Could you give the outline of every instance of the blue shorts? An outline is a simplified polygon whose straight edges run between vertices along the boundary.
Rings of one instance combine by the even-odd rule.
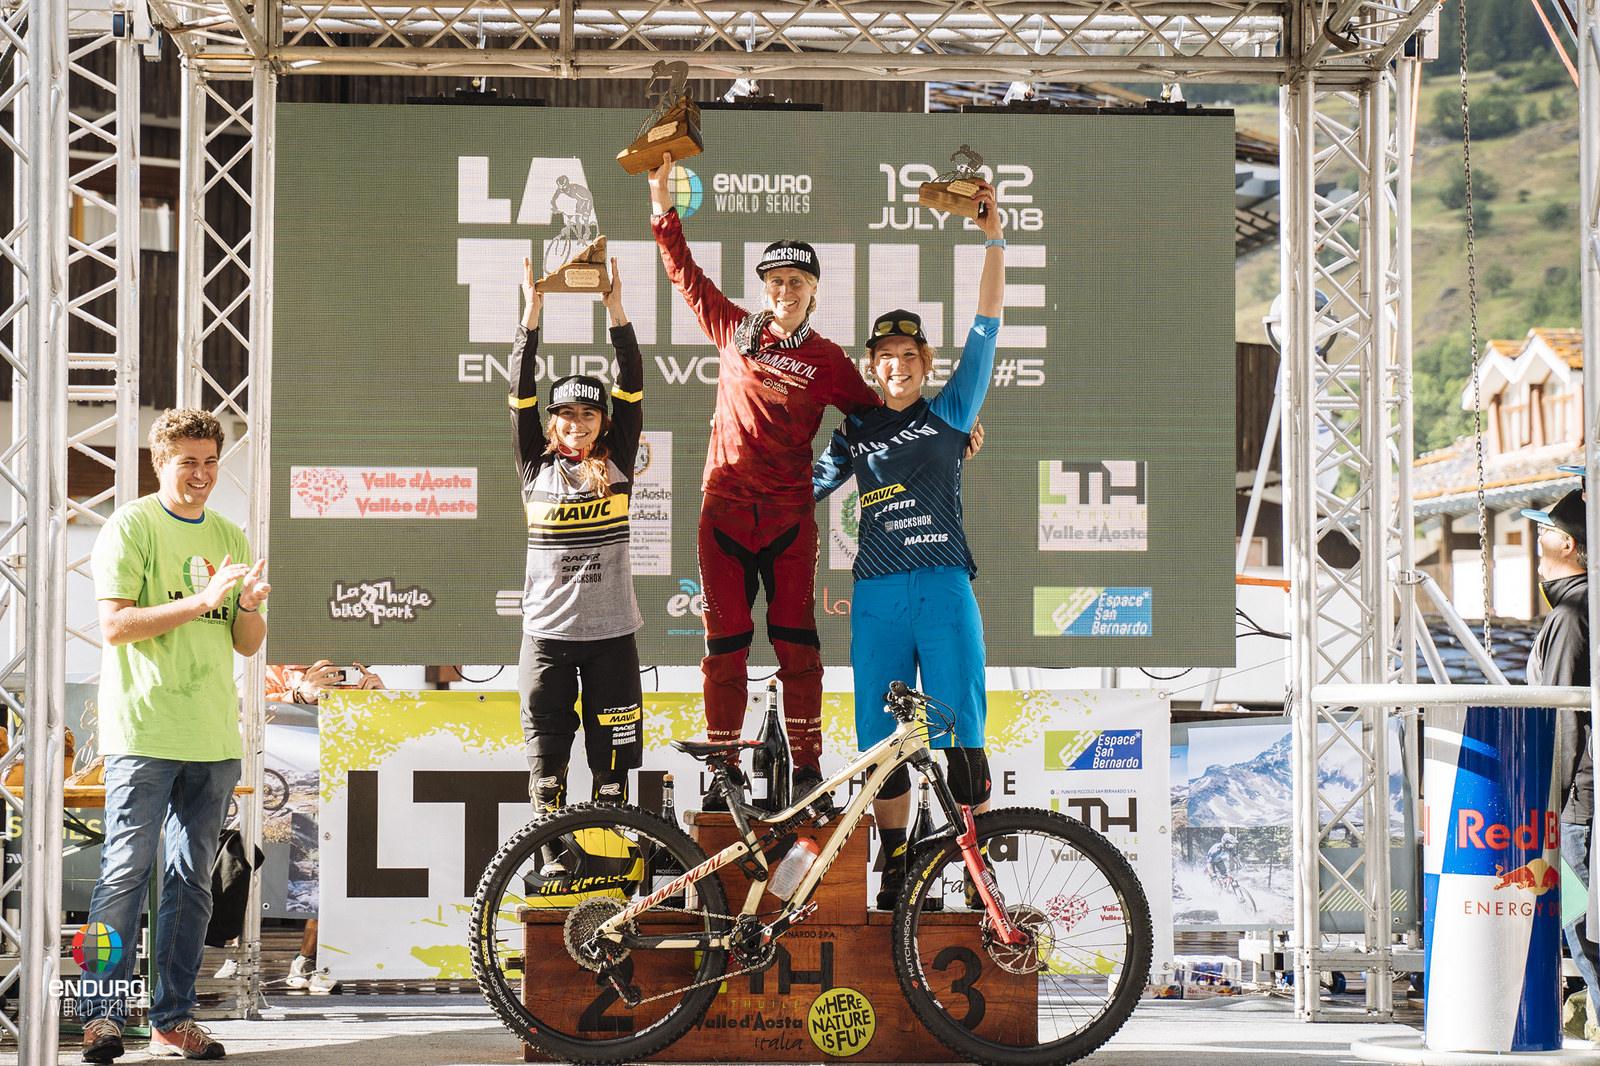
[[[985,669],[986,656],[981,618],[968,573],[962,567],[931,567],[855,581],[851,607],[851,659],[854,671],[857,746],[864,751],[893,733],[894,719],[884,710],[884,697],[892,680],[900,680],[949,706],[932,708],[930,718],[938,732],[937,712],[955,713],[956,736],[934,737],[933,747],[981,747],[985,744],[986,702]]]

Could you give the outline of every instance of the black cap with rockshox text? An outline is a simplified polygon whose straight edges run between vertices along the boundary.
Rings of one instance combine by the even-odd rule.
[[[792,267],[806,272],[820,280],[820,260],[814,248],[808,243],[790,240],[781,240],[768,245],[756,267],[757,276],[764,278],[769,271],[782,267]]]
[[[558,407],[570,404],[581,404],[597,408],[603,413],[607,411],[607,390],[603,382],[591,376],[583,375],[574,375],[558,379],[552,386],[549,399],[545,408],[547,412],[552,412]]]

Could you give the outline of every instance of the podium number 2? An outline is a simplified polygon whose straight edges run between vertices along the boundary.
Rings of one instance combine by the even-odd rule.
[[[960,979],[952,983],[951,990],[967,999],[968,1009],[966,1015],[959,1019],[959,1023],[969,1030],[975,1030],[982,1021],[986,1011],[986,1002],[975,986],[982,975],[982,965],[976,953],[970,947],[952,946],[941,950],[934,959],[933,968],[941,972],[950,969],[953,964],[959,963],[962,968]]]

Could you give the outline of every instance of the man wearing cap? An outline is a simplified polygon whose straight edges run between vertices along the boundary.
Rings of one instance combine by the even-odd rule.
[[[879,406],[879,398],[838,345],[819,336],[809,323],[822,266],[813,247],[787,239],[769,245],[757,267],[767,306],[753,313],[734,304],[707,278],[692,257],[667,185],[673,164],[670,154],[649,176],[653,230],[667,273],[719,353],[719,377],[711,440],[703,476],[698,551],[705,601],[706,655],[702,663],[709,740],[719,742],[738,740],[748,699],[746,666],[754,632],[752,609],[758,587],[767,591],[767,635],[777,654],[797,795],[819,782],[822,665],[813,609],[818,540],[811,489],[812,443],[827,405],[849,414]]]
[[[1586,509],[1581,488],[1568,493],[1547,511],[1524,509],[1521,514],[1537,523],[1541,588],[1551,608],[1536,638],[1528,661],[1527,678],[1530,685],[1587,686],[1590,682],[1586,533]],[[1564,708],[1560,713],[1557,776],[1565,800],[1561,815],[1561,856],[1586,885],[1589,878],[1589,851],[1593,817],[1593,773],[1588,715]],[[1569,949],[1587,987],[1590,1006],[1585,1035],[1596,1033],[1594,1003],[1600,1003],[1600,951],[1583,927],[1583,917],[1564,928]]]
[[[584,740],[595,802],[622,803],[627,799],[628,773],[642,762],[642,699],[636,633],[643,623],[634,593],[629,552],[629,503],[642,428],[643,360],[623,307],[616,259],[611,263],[613,288],[602,298],[612,321],[610,336],[619,368],[613,388],[595,378],[576,374],[554,381],[544,405],[550,421],[541,425],[535,366],[543,297],[535,289],[532,262],[524,259],[525,312],[511,354],[509,408],[527,526],[526,576],[522,601],[523,637],[517,670],[532,803],[536,813],[552,811],[565,803],[569,756],[580,721],[575,709],[581,689]],[[562,874],[560,855],[546,853],[543,876]]]

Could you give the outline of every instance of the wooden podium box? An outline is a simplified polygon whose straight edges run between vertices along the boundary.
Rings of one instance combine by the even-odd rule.
[[[665,1062],[954,1062],[954,1055],[922,1026],[902,994],[892,961],[891,914],[867,911],[867,833],[856,832],[816,893],[817,911],[778,940],[776,962],[768,970],[726,979],[703,1019],[654,1060]],[[1010,1040],[1032,1040],[1037,1030],[1037,977],[1012,975],[997,967],[980,946],[978,913],[955,909],[923,916],[923,943],[934,955],[927,974],[940,1001],[964,1007],[964,1019],[979,1031]],[[554,1013],[561,1018],[579,1017],[597,1032],[627,1031],[660,1017],[648,1003],[630,1012],[598,978],[578,972],[561,942],[565,909],[524,911],[525,946],[524,1001],[536,1011],[552,997],[567,1001]],[[640,986],[658,990],[693,979],[691,954],[642,951],[630,956]],[[729,815],[691,812],[687,820],[699,844],[712,855],[734,839]],[[720,871],[732,914],[741,907],[749,883],[736,865]],[[666,932],[673,919],[666,917],[641,924],[641,932]],[[768,893],[760,905],[762,914],[774,914],[782,904]],[[526,1061],[547,1061],[540,1052],[524,1047]],[[800,832],[824,840],[835,827]]]

